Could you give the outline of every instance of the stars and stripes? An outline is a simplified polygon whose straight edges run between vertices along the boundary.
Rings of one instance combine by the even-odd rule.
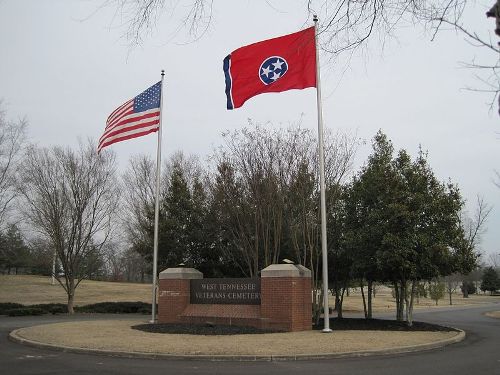
[[[104,133],[99,140],[98,153],[104,148],[114,143],[146,135],[150,133],[158,131],[160,122],[161,84],[161,80],[134,98],[126,102],[111,113],[106,122],[106,127]]]

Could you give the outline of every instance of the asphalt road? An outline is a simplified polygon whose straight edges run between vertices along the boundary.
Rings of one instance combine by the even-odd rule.
[[[275,362],[224,362],[155,360],[120,358],[69,353],[31,348],[8,341],[7,336],[10,331],[16,328],[51,322],[70,320],[75,318],[63,316],[52,316],[12,318],[0,317],[0,374],[138,374],[142,375],[157,374],[229,374],[233,375],[260,374],[283,374],[287,375],[298,374],[343,374],[348,375],[365,374],[369,375],[410,374],[426,375],[441,374],[466,375],[500,375],[500,320],[487,317],[481,314],[487,311],[500,310],[500,303],[476,308],[465,308],[458,310],[444,310],[416,313],[414,319],[448,325],[464,329],[467,333],[467,338],[463,341],[438,350],[392,356],[379,356],[330,360]],[[116,319],[124,316],[100,315],[99,319]],[[75,319],[96,319],[96,316],[80,316]]]

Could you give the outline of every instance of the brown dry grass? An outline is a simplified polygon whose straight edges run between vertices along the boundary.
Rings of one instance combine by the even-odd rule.
[[[390,313],[395,312],[396,303],[391,294],[391,289],[383,286],[377,286],[377,291],[376,296],[373,300],[373,311],[380,313]],[[495,302],[500,302],[500,297],[496,296],[482,295],[470,295],[469,298],[463,298],[462,294],[454,293],[452,296],[452,306],[471,306],[485,304]],[[352,290],[349,296],[345,296],[343,307],[345,312],[363,312],[363,304],[361,294],[359,290]],[[414,302],[414,309],[433,308],[450,307],[448,294],[444,299],[439,300],[437,307],[435,301],[429,298],[420,298]],[[334,306],[334,298],[330,296],[330,306]]]
[[[51,285],[51,278],[31,275],[0,275],[0,302],[13,302],[25,304],[52,303],[66,303],[67,299],[65,291],[58,283]],[[83,280],[76,290],[75,305],[83,305],[100,302],[109,302],[136,301],[151,302],[151,284],[124,283],[112,282],[104,282]]]
[[[494,312],[489,312],[485,313],[485,315],[490,317],[500,319],[500,311],[492,311]]]
[[[51,278],[31,275],[0,275],[0,302],[15,302],[25,304],[52,303],[67,303],[65,290],[58,284],[51,286]],[[75,300],[77,305],[82,305],[100,302],[142,301],[147,303],[151,302],[151,284],[104,282],[84,280],[77,289]],[[391,290],[383,286],[377,286],[377,293],[373,301],[373,311],[380,313],[391,313],[395,311],[395,301],[391,295]],[[478,295],[472,295],[467,299],[462,298],[461,294],[453,294],[453,306],[479,305],[494,302],[500,302],[500,296]],[[363,312],[362,294],[357,290],[352,290],[349,296],[344,296],[344,312]],[[415,302],[415,309],[442,307],[450,307],[447,297],[439,301],[440,305],[436,306],[434,301],[428,298],[422,298]],[[330,306],[334,306],[334,298],[330,297]]]
[[[130,351],[148,353],[161,353],[187,355],[287,355],[338,353],[356,351],[379,350],[431,343],[454,337],[458,332],[392,332],[370,331],[336,331],[330,334],[325,334],[318,331],[310,331],[251,335],[207,336],[149,333],[132,329],[132,325],[139,324],[140,320],[125,320],[121,321],[95,321],[69,322],[37,326],[18,330],[17,334],[26,339],[62,346],[118,351]]]

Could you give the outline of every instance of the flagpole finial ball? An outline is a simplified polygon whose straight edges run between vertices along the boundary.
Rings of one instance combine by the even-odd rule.
[[[313,15],[313,20],[314,22],[318,22],[318,17],[315,13],[315,15]]]
[[[165,71],[162,69],[161,71],[161,75],[164,76],[165,75]]]

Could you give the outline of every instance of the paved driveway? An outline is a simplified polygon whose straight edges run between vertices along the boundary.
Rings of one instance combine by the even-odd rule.
[[[148,360],[120,358],[66,353],[36,349],[9,342],[7,338],[7,333],[16,328],[38,324],[76,319],[72,317],[58,316],[29,317],[15,318],[0,317],[0,368],[2,374],[136,374],[144,375],[159,374],[229,374],[233,375],[278,374],[288,375],[297,374],[343,374],[348,375],[365,374],[369,375],[408,374],[430,375],[437,374],[470,375],[500,375],[500,320],[486,317],[482,314],[487,311],[500,310],[500,303],[476,308],[463,308],[459,310],[438,310],[416,313],[414,319],[453,326],[466,330],[468,336],[463,342],[432,351],[392,356],[294,362],[215,362]],[[118,319],[124,316],[102,315],[78,316],[77,319]]]

